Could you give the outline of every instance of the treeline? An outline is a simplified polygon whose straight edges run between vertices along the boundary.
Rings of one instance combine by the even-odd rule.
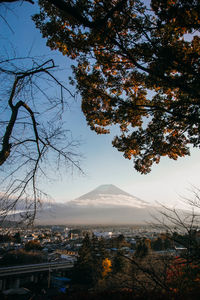
[[[34,241],[30,241],[25,244],[23,250],[22,248],[8,251],[4,250],[1,250],[0,254],[1,252],[0,266],[8,266],[24,264],[28,264],[46,262],[47,260],[46,256],[44,254],[41,250],[42,250],[42,248],[39,242],[32,240]]]
[[[21,265],[26,264],[30,264],[46,262],[45,256],[40,252],[31,251],[27,251],[23,249],[18,249],[20,250],[13,250],[8,252],[4,254],[2,259],[0,261],[0,265],[1,267],[6,266]]]
[[[21,243],[21,237],[20,232],[17,232],[13,235],[9,234],[5,234],[5,235],[0,234],[0,243],[9,242]]]

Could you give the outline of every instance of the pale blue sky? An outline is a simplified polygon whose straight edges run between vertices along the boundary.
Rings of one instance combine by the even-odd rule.
[[[193,185],[199,187],[200,160],[199,159],[200,151],[197,149],[191,151],[191,156],[174,161],[166,158],[161,159],[160,164],[153,167],[152,172],[147,175],[141,175],[134,169],[131,161],[124,159],[122,154],[112,147],[111,143],[112,139],[111,135],[101,136],[91,131],[87,125],[80,108],[80,98],[70,104],[70,111],[66,113],[65,118],[68,128],[72,131],[73,137],[82,141],[80,151],[84,157],[82,161],[81,166],[86,175],[83,176],[76,172],[72,176],[71,172],[62,173],[60,178],[53,184],[44,183],[46,191],[48,191],[56,201],[66,201],[78,197],[102,184],[113,184],[126,191],[146,201],[151,202],[158,201],[167,204],[176,204],[180,195],[186,195],[189,188]],[[30,50],[32,56],[46,55],[54,58],[55,62],[64,70],[60,74],[63,80],[68,78],[71,63],[67,58],[56,52],[50,51],[45,45],[45,41],[41,36],[40,32],[35,28],[30,16],[36,11],[37,7],[26,3],[21,4],[13,4],[8,6],[13,11],[7,10],[5,13],[5,9],[0,6],[0,12],[6,19],[13,32],[9,28],[1,18],[0,23],[0,44],[1,52],[6,51],[9,53],[16,52],[16,56],[24,56],[28,55]]]

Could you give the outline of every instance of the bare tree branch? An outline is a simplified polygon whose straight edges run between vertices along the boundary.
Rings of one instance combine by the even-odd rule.
[[[29,222],[33,222],[36,216],[37,210],[46,195],[39,186],[40,178],[44,178],[50,170],[51,161],[57,162],[60,168],[66,167],[67,168],[75,167],[78,171],[82,172],[79,163],[80,156],[77,152],[78,143],[73,142],[57,116],[59,110],[63,113],[63,107],[67,104],[65,99],[66,93],[72,97],[74,97],[73,93],[50,72],[56,68],[53,60],[49,60],[39,63],[31,58],[32,66],[24,70],[16,64],[4,59],[0,63],[0,79],[3,75],[6,83],[1,92],[1,104],[3,108],[4,106],[6,119],[1,121],[0,142],[0,165],[4,173],[1,182],[0,188],[2,189],[0,205],[0,213],[1,219],[21,211],[20,218]],[[60,98],[49,99],[49,95],[52,91],[52,85],[60,89]],[[45,83],[48,87],[47,93],[43,92]],[[54,118],[53,122],[48,118]],[[49,77],[51,80],[50,84],[48,81]],[[43,101],[47,98],[48,102]]]

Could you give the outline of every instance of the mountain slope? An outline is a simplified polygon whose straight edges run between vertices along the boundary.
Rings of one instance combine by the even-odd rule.
[[[108,184],[104,184],[106,185],[101,185],[90,192],[85,194],[78,198],[79,199],[84,199],[88,198],[92,199],[93,197],[98,195],[101,194],[120,195],[119,194],[128,196],[132,196],[131,195],[115,186],[116,185]]]

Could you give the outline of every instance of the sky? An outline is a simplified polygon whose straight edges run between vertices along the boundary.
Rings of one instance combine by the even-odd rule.
[[[52,197],[56,202],[65,202],[76,198],[92,190],[102,184],[113,184],[127,192],[148,202],[152,203],[159,202],[167,205],[179,207],[183,205],[181,198],[190,196],[190,191],[193,186],[200,187],[199,181],[200,165],[199,157],[200,153],[199,149],[191,149],[191,157],[180,158],[176,161],[163,157],[158,165],[153,166],[151,173],[143,176],[134,169],[132,161],[125,159],[122,154],[112,147],[112,139],[115,132],[115,129],[111,135],[98,135],[90,130],[86,123],[85,118],[80,108],[81,104],[80,97],[75,101],[70,100],[70,107],[65,113],[66,126],[70,129],[74,138],[80,141],[80,146],[78,150],[82,155],[81,164],[84,174],[68,171],[62,173],[60,177],[56,176],[53,182],[44,182],[44,188]],[[32,21],[31,17],[37,10],[37,6],[25,2],[16,4],[8,4],[6,11],[4,6],[0,5],[0,46],[1,52],[7,52],[11,57],[14,52],[19,56],[39,56],[44,55],[48,57],[52,57],[55,61],[63,70],[60,74],[63,80],[67,79],[71,72],[71,61],[57,52],[53,51],[46,47],[44,40]]]

